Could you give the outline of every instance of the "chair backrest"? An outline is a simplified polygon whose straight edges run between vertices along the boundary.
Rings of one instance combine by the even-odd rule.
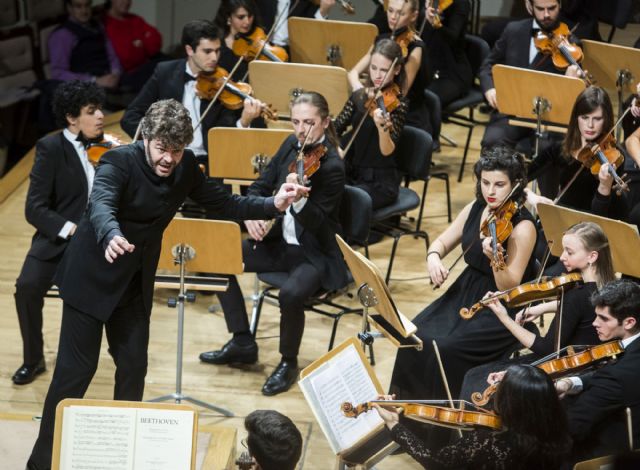
[[[478,70],[487,57],[489,56],[490,48],[486,41],[480,37],[467,34],[465,36],[465,44],[466,54],[472,69],[473,77],[477,76]]]
[[[36,74],[34,69],[33,52],[33,45],[31,37],[31,31],[28,26],[24,26],[8,31],[3,32],[0,36],[0,89],[5,90],[12,88],[27,87],[34,83],[36,79]]]
[[[353,242],[364,245],[369,237],[372,215],[372,202],[371,198],[367,192],[359,188],[347,185],[345,186],[340,208],[340,221],[343,231],[343,236],[349,243]]]
[[[432,138],[430,134],[423,130],[409,126],[405,126],[402,132],[395,155],[398,170],[402,176],[406,176],[413,180],[415,179],[426,180],[429,174],[432,154]]]

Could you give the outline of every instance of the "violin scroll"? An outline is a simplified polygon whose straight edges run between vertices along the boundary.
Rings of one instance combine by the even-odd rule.
[[[349,402],[344,402],[341,406],[341,410],[345,417],[352,418],[356,418],[362,414],[367,412],[374,408],[368,403],[363,403],[355,406]]]
[[[497,390],[499,383],[500,382],[496,382],[485,389],[482,393],[478,392],[472,392],[471,399],[474,404],[478,406],[485,406],[490,400],[493,395]]]

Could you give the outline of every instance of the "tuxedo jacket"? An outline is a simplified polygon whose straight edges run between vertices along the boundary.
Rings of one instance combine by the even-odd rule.
[[[30,175],[30,183],[26,200],[25,212],[27,221],[36,228],[31,247],[28,254],[40,260],[49,260],[61,254],[67,246],[68,241],[58,237],[59,232],[67,221],[78,224],[87,206],[88,196],[88,184],[86,174],[73,145],[60,132],[43,138],[37,142],[35,160]]]
[[[339,218],[340,203],[344,191],[345,179],[344,161],[338,156],[336,149],[325,140],[324,144],[328,149],[321,161],[320,167],[309,179],[311,190],[303,208],[297,213],[292,206],[291,211],[294,218],[297,238],[304,251],[306,258],[320,273],[323,288],[330,290],[342,288],[347,284],[347,269],[335,238],[336,233],[341,233]],[[268,196],[283,183],[290,172],[288,167],[296,158],[298,151],[298,139],[292,134],[286,139],[260,176],[248,189],[247,195]],[[270,239],[282,238],[282,218],[272,228],[268,235]]]
[[[496,64],[499,64],[559,74],[563,73],[555,68],[550,57],[538,53],[532,62],[529,64],[529,57],[530,43],[533,33],[532,24],[534,23],[532,18],[525,19],[508,23],[499,39],[495,44],[486,60],[482,64],[478,72],[481,87],[484,92],[494,87],[492,72],[491,67]]]
[[[152,104],[159,100],[172,98],[182,103],[184,93],[186,58],[158,63],[151,77],[128,107],[121,121],[121,126],[132,138],[141,119]],[[237,120],[240,116],[240,111],[227,110],[218,100],[205,117],[200,128],[203,137],[204,147],[208,150],[208,130],[213,127],[235,127]],[[210,101],[201,99],[200,112],[204,113]]]
[[[278,0],[262,0],[256,3],[259,13],[259,17],[261,25],[266,32],[269,32],[275,21],[277,13],[277,6]],[[313,18],[319,7],[308,0],[298,0],[296,7],[291,9],[296,0],[290,0],[290,11],[288,17],[300,17]]]
[[[88,209],[66,251],[55,277],[63,300],[79,310],[102,321],[107,321],[134,277],[141,280],[142,295],[146,312],[150,313],[152,304],[154,281],[164,231],[187,196],[215,215],[239,219],[269,219],[277,213],[272,198],[243,197],[227,193],[219,183],[205,179],[191,150],[185,150],[183,158],[169,177],[157,176],[146,161],[143,143],[139,141],[133,144],[118,147],[103,156],[97,169]],[[105,248],[113,236],[120,234],[136,247],[133,252],[120,256],[111,264],[104,257]]]
[[[581,377],[584,386],[582,392],[569,400],[567,406],[570,433],[574,441],[574,461],[627,451],[628,443],[625,408],[631,408],[634,443],[636,449],[640,440],[640,383],[638,376],[640,369],[640,340],[636,339],[627,348],[617,361],[606,365],[592,374]]]

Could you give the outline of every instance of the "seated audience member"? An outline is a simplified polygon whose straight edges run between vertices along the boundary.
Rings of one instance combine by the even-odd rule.
[[[105,88],[117,88],[122,70],[112,45],[105,33],[102,25],[92,18],[91,0],[64,0],[69,17],[62,25],[51,33],[48,43],[49,53],[51,64],[51,79],[64,81],[74,79],[86,81],[94,81],[99,85]]]
[[[300,432],[290,418],[274,410],[255,410],[246,417],[244,422],[248,435],[246,440],[249,453],[255,462],[254,470],[294,470],[301,455],[303,440]]]
[[[156,28],[150,25],[140,16],[128,12],[132,5],[132,0],[107,0],[104,5],[105,11],[103,18],[104,28],[123,69],[123,75],[120,82],[121,87],[137,91],[141,88],[151,75],[157,62],[167,58],[161,53],[162,43],[162,36]]]
[[[626,451],[629,445],[627,421],[625,409],[631,410],[633,448],[636,448],[640,440],[640,383],[637,378],[640,367],[640,317],[640,285],[632,281],[624,279],[610,282],[593,295],[591,299],[596,311],[596,318],[593,324],[602,342],[620,340],[624,348],[624,353],[614,360],[592,373],[576,377],[567,377],[556,382],[556,388],[561,397],[566,396],[569,431],[574,441],[573,454],[573,462]]]

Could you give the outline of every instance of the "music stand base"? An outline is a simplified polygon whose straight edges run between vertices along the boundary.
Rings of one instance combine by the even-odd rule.
[[[179,404],[185,401],[190,403],[219,413],[227,417],[233,417],[235,416],[233,412],[217,406],[192,397],[177,392],[148,400],[146,401],[150,402],[154,402],[175,401],[175,403]]]

